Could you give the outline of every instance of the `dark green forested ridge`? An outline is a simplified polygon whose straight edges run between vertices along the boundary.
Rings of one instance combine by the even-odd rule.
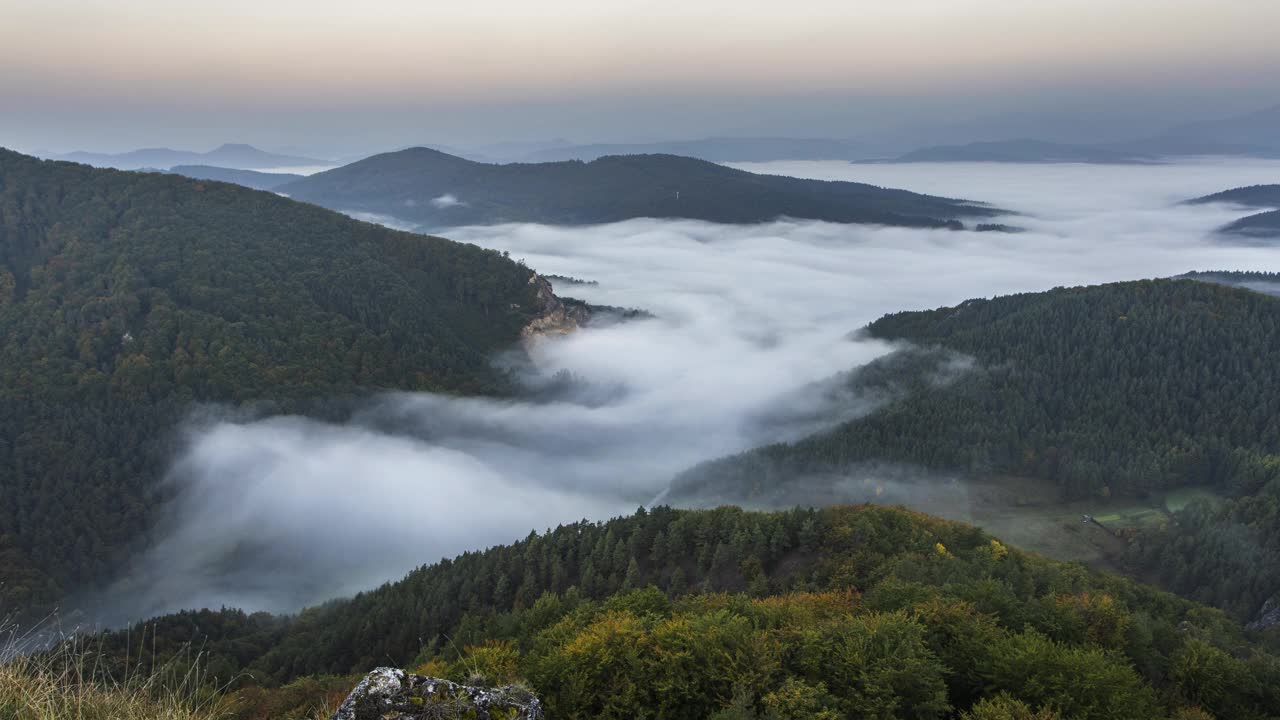
[[[1280,184],[1265,184],[1235,188],[1185,201],[1189,204],[1230,203],[1259,208],[1280,208]]]
[[[556,718],[956,718],[962,712],[1025,704],[1028,715],[974,715],[995,718],[1262,718],[1280,716],[1280,661],[1243,638],[1239,626],[1221,613],[1119,577],[1027,555],[969,526],[891,507],[834,507],[767,514],[728,508],[694,512],[661,507],[602,523],[578,522],[524,540],[418,569],[401,581],[283,619],[231,611],[185,612],[117,633],[103,640],[107,656],[122,657],[130,640],[163,657],[192,642],[209,654],[213,674],[278,690],[244,690],[260,707],[287,707],[298,694],[328,687],[330,674],[362,673],[376,665],[400,665],[457,679],[528,680]]]
[[[424,147],[379,155],[277,187],[279,191],[296,198],[340,210],[382,214],[434,227],[509,222],[576,224],[604,223],[643,217],[686,218],[728,223],[759,223],[786,217],[855,223],[960,228],[959,217],[988,217],[999,212],[986,206],[853,182],[832,182],[755,174],[697,159],[668,155],[605,156],[591,162],[571,161],[496,165],[471,161]]]
[[[0,606],[4,611],[46,605],[71,590],[94,585],[142,541],[155,504],[154,483],[167,461],[169,433],[194,403],[258,404],[279,411],[322,411],[310,403],[389,388],[467,392],[504,392],[506,382],[486,361],[492,351],[510,345],[539,310],[530,270],[493,251],[354,221],[340,214],[234,185],[153,173],[122,172],[32,158],[0,149]]]
[[[1241,289],[1187,280],[1154,280],[1050,291],[966,302],[954,308],[887,315],[866,328],[872,336],[911,344],[900,353],[919,355],[918,348],[941,347],[973,357],[976,369],[947,383],[918,383],[899,399],[859,420],[796,443],[771,446],[696,468],[675,481],[671,501],[797,501],[789,492],[807,478],[864,461],[891,461],[977,475],[1003,473],[1052,480],[1067,498],[1136,495],[1182,485],[1215,485],[1234,500],[1168,528],[1182,543],[1142,540],[1133,548],[1142,568],[1163,577],[1169,586],[1248,618],[1280,585],[1280,423],[1280,299]],[[870,366],[868,373],[903,361],[892,356]]]
[[[1280,237],[1280,210],[1271,210],[1242,218],[1227,225],[1222,228],[1223,232],[1244,236],[1260,238],[1269,238]]]

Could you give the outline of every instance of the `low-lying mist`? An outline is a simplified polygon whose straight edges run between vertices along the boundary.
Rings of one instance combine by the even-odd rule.
[[[510,541],[561,522],[626,513],[658,496],[675,474],[701,461],[802,435],[870,410],[885,398],[854,397],[823,381],[882,355],[891,348],[850,334],[883,313],[950,305],[972,297],[1174,274],[1194,269],[1280,270],[1280,253],[1268,247],[1226,245],[1211,230],[1240,216],[1236,208],[1172,205],[1180,200],[1231,187],[1280,179],[1280,162],[1200,162],[1157,166],[1001,165],[851,165],[847,163],[774,163],[750,170],[854,180],[988,201],[1024,214],[1000,220],[1027,230],[1016,234],[885,228],[784,221],[749,227],[644,219],[603,226],[570,228],[526,225],[457,228],[445,236],[509,252],[542,272],[599,282],[558,287],[557,292],[603,305],[642,308],[655,316],[534,342],[531,365],[515,364],[533,388],[569,376],[559,393],[538,392],[535,399],[506,401],[403,393],[374,398],[345,425],[287,417],[244,421],[205,410],[186,428],[187,441],[168,478],[175,499],[154,547],[98,606],[110,609],[101,618],[112,623],[182,608],[230,606],[282,611],[375,585],[445,556]],[[911,493],[895,490],[893,500],[908,502]]]

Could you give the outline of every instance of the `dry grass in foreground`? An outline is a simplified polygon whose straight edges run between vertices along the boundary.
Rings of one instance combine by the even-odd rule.
[[[231,699],[206,687],[198,662],[173,659],[147,672],[126,672],[124,678],[117,678],[103,668],[96,653],[73,638],[44,651],[30,652],[29,644],[0,641],[0,720],[223,720],[228,717]]]

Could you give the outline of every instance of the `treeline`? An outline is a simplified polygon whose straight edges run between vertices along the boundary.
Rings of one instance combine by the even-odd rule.
[[[246,700],[245,717],[270,717],[262,708],[298,708],[305,693],[331,692],[337,676],[363,672],[377,665],[395,665],[474,682],[528,681],[557,718],[706,718],[969,717],[1122,718],[1264,718],[1280,713],[1280,660],[1245,641],[1239,626],[1218,612],[1128,580],[1022,553],[969,526],[894,508],[862,506],[763,514],[738,510],[682,511],[660,508],[601,523],[576,523],[505,546],[420,568],[399,582],[284,619],[227,611],[172,615],[103,639],[112,656],[121,657],[130,641],[162,657],[190,643],[208,653],[220,676],[238,678]]]
[[[0,615],[47,607],[69,593],[102,583],[144,544],[160,497],[156,483],[175,450],[175,428],[195,403],[225,403],[260,411],[342,415],[343,399],[385,389],[483,393],[506,392],[508,383],[486,360],[494,350],[509,345],[539,309],[530,284],[531,271],[496,252],[441,239],[396,232],[263,192],[171,175],[121,172],[35,159],[0,149]]]

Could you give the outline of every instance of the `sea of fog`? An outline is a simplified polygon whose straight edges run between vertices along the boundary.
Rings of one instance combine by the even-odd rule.
[[[1280,182],[1280,162],[1206,160],[1165,165],[1129,166],[998,164],[852,164],[841,162],[793,162],[738,165],[752,171],[865,182],[992,203],[1019,213],[1000,221],[1027,229],[1016,234],[887,228],[789,221],[747,227],[646,219],[601,226],[571,228],[528,225],[456,228],[444,236],[510,252],[542,273],[578,277],[599,284],[559,286],[556,291],[594,303],[647,309],[656,317],[540,340],[530,349],[535,365],[518,370],[535,387],[562,370],[572,375],[574,391],[552,400],[501,401],[400,393],[372,400],[350,423],[335,425],[282,416],[245,422],[205,411],[188,425],[186,446],[167,477],[174,495],[156,544],[107,598],[93,601],[108,623],[184,608],[231,606],[279,611],[368,588],[443,557],[514,540],[560,523],[627,513],[659,496],[673,474],[704,460],[804,434],[871,410],[875,399],[831,396],[819,383],[889,351],[883,343],[853,339],[850,333],[883,313],[955,304],[968,298],[1081,284],[1171,275],[1194,269],[1280,270],[1280,249],[1224,242],[1211,231],[1245,213],[1229,206],[1176,206],[1180,200],[1241,185]]]

